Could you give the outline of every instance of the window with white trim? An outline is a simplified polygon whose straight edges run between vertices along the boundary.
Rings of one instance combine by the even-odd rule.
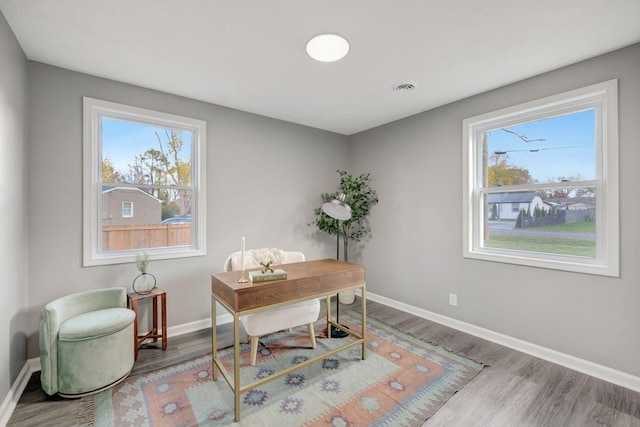
[[[617,79],[463,120],[464,147],[463,212],[463,256],[469,258],[617,277],[619,273]]]
[[[205,255],[205,168],[206,122],[199,120],[86,97],[84,101],[83,135],[84,141],[83,166],[83,260],[85,266],[109,264],[135,261],[135,255],[146,252],[152,260]]]
[[[131,202],[123,201],[122,204],[122,217],[133,217],[133,203]]]

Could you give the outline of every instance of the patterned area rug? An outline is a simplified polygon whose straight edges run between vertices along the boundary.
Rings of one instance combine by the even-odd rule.
[[[419,426],[430,417],[456,392],[481,371],[483,365],[414,338],[372,318],[367,318],[367,360],[360,360],[360,346],[353,347],[241,395],[241,420],[236,426]],[[233,393],[221,374],[214,383],[211,376],[211,356],[207,355],[144,375],[130,377],[118,385],[95,396],[95,426],[179,426],[184,427],[234,425]],[[322,336],[318,337],[316,351],[310,348],[306,327],[262,337],[256,366],[249,366],[249,345],[242,345],[241,383],[245,384],[270,375],[284,367],[299,363],[317,353],[341,344],[345,339],[328,339]],[[219,355],[232,374],[233,348],[219,350]],[[359,330],[359,319],[347,312],[341,316],[341,322]],[[318,328],[324,328],[325,322],[319,322]]]

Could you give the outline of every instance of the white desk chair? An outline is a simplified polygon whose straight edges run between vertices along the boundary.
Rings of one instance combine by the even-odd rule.
[[[312,348],[316,349],[315,333],[313,324],[318,320],[320,309],[320,302],[318,298],[246,315],[239,318],[246,333],[251,339],[251,366],[255,365],[259,337],[271,333],[300,326],[307,325]],[[278,265],[305,261],[304,253],[295,251],[286,251],[274,248],[245,250],[245,269],[261,267],[260,262],[267,262],[272,261],[273,265]],[[242,270],[241,252],[234,252],[225,260],[224,271]],[[286,271],[286,267],[282,268]]]

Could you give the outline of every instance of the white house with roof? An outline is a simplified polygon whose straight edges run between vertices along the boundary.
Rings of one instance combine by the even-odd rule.
[[[533,214],[536,207],[540,209],[548,209],[539,195],[535,192],[528,192],[524,193],[497,193],[488,195],[488,215],[490,219],[517,219],[519,211],[523,209]]]

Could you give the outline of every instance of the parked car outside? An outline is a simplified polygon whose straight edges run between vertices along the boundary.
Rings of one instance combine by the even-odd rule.
[[[168,223],[175,224],[182,224],[191,223],[192,219],[188,217],[175,217],[171,218],[168,218],[164,220],[161,221],[160,224],[170,224]]]

